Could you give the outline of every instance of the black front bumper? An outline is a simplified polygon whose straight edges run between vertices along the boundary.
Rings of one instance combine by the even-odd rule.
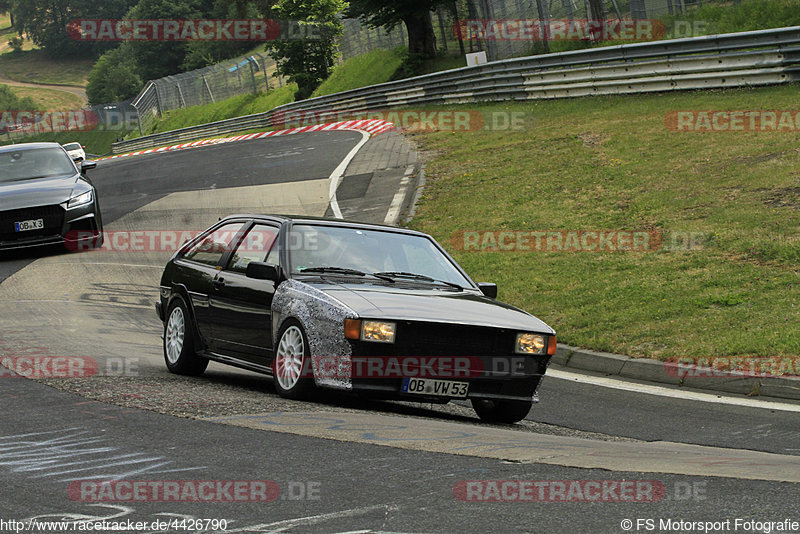
[[[102,225],[95,202],[69,210],[60,205],[55,205],[0,211],[0,250],[11,250],[62,244],[71,250],[83,250],[99,245],[97,237],[102,235]],[[16,232],[14,223],[23,221],[41,219],[44,223],[44,228],[20,232]]]

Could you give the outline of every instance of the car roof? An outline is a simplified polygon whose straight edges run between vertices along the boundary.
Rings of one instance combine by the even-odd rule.
[[[15,151],[57,147],[62,148],[61,144],[50,142],[38,142],[36,143],[24,143],[8,145],[4,146],[0,146],[0,153]]]
[[[314,223],[324,223],[331,226],[349,227],[367,229],[371,229],[396,232],[412,235],[427,236],[427,234],[415,230],[380,224],[376,224],[350,220],[302,215],[268,214],[238,214],[225,217],[220,221],[245,218],[252,219],[256,219],[281,223],[290,222],[293,224]]]

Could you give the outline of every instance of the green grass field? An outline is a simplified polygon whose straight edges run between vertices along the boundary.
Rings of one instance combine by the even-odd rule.
[[[74,110],[81,109],[84,104],[81,98],[73,94],[61,91],[45,88],[21,87],[9,86],[9,89],[20,98],[29,97],[34,101],[38,109],[47,110]]]
[[[523,113],[525,128],[515,131],[430,132],[415,135],[415,140],[437,156],[427,166],[428,181],[412,227],[434,234],[477,280],[498,282],[500,298],[527,309],[553,326],[564,343],[630,355],[651,357],[733,355],[771,356],[800,354],[800,155],[800,124],[793,130],[762,132],[676,132],[667,128],[665,116],[675,110],[797,110],[798,85],[758,89],[592,98],[471,106],[482,113]],[[544,231],[553,230],[656,230],[664,236],[664,247],[649,252],[505,252],[460,250],[464,241],[452,238],[462,231]],[[689,235],[696,244],[691,250],[681,249]]]
[[[70,59],[52,60],[46,57],[41,50],[30,50],[19,53],[10,53],[0,54],[0,74],[7,78],[15,81],[46,84],[51,84],[85,86],[87,82],[87,77],[94,62],[90,60],[78,60]]]

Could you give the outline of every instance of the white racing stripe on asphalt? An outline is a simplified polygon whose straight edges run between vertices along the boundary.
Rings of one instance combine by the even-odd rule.
[[[622,380],[567,372],[550,368],[547,371],[545,376],[557,379],[571,381],[608,388],[686,400],[771,410],[793,412],[800,412],[800,405],[758,400],[751,398],[738,398],[684,390],[678,390],[659,386],[635,383]]]
[[[352,160],[365,143],[369,140],[370,136],[368,132],[360,130],[351,130],[361,133],[362,139],[342,161],[339,165],[333,172],[330,177],[330,187],[329,192],[330,206],[335,217],[339,219],[343,218],[336,196],[336,191],[340,181],[344,173]]]
[[[392,200],[390,208],[385,217],[384,224],[391,225],[395,225],[399,218],[402,205],[406,195],[406,191],[414,169],[414,165],[409,165],[400,183],[400,187]]]

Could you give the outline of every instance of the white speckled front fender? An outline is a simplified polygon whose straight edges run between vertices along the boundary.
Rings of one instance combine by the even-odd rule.
[[[293,318],[300,322],[308,339],[315,384],[321,387],[350,390],[352,386],[352,366],[351,359],[352,353],[350,344],[344,336],[344,319],[357,317],[356,313],[338,300],[308,284],[295,280],[287,280],[280,284],[276,290],[272,303],[273,317],[273,338],[277,344],[277,335],[283,323],[289,318]],[[321,361],[325,361],[325,370],[320,369]]]

